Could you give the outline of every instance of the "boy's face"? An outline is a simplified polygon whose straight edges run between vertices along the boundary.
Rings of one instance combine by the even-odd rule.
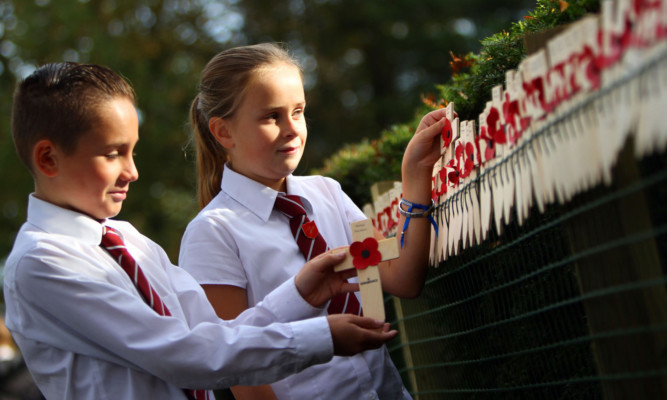
[[[46,197],[46,200],[65,208],[86,214],[100,221],[115,216],[120,212],[128,191],[130,183],[138,179],[138,174],[133,158],[133,152],[138,139],[138,120],[136,111],[131,101],[124,98],[118,98],[102,104],[98,109],[98,124],[92,131],[82,135],[73,153],[67,155],[56,149],[58,156],[58,169],[46,194],[36,192],[37,197]]]
[[[228,125],[232,143],[228,149],[232,167],[235,171],[276,190],[284,190],[284,178],[296,169],[302,156],[307,136],[306,122],[304,112],[306,104],[302,80],[298,69],[294,66],[282,64],[262,71],[252,79],[241,103]]]

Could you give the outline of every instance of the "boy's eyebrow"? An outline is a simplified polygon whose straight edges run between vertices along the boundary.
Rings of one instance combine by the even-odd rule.
[[[113,143],[108,143],[104,144],[104,147],[111,148],[115,148],[120,147],[127,146],[130,144],[127,142],[111,142]]]
[[[113,142],[104,144],[103,147],[106,149],[116,148],[127,147],[131,146],[131,143],[129,142],[124,142],[118,141],[120,142]],[[135,146],[138,142],[138,141],[134,143]]]

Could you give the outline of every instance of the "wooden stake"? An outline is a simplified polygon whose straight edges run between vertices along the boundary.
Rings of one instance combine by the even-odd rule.
[[[385,314],[382,287],[379,270],[377,265],[357,270],[361,297],[361,302],[363,315],[378,320],[385,321]],[[373,238],[373,228],[370,220],[362,220],[350,224],[352,231],[352,237],[355,242],[360,242],[368,238]],[[378,241],[378,250],[382,256],[381,261],[385,261],[399,257],[399,248],[395,237]],[[336,252],[347,252],[348,256],[342,263],[335,267],[336,272],[354,268],[352,256],[349,253],[349,247],[333,250]]]

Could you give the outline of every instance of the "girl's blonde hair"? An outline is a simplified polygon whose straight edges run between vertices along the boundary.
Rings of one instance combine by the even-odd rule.
[[[197,191],[200,208],[204,207],[219,193],[224,164],[228,159],[228,155],[223,146],[218,143],[209,129],[209,120],[214,117],[231,118],[236,111],[254,74],[265,67],[281,63],[293,65],[300,70],[298,62],[280,45],[272,43],[264,43],[255,45],[236,47],[220,52],[209,61],[202,73],[199,86],[199,92],[192,102],[190,110],[190,122],[193,133],[196,150],[197,180]]]

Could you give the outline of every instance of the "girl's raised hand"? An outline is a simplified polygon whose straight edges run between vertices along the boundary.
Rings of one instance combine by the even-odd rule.
[[[409,184],[422,185],[427,183],[430,188],[431,177],[434,164],[439,159],[441,154],[440,143],[440,135],[446,120],[446,110],[443,108],[429,112],[423,117],[414,135],[407,145],[403,158],[402,167],[402,176],[403,184]]]

